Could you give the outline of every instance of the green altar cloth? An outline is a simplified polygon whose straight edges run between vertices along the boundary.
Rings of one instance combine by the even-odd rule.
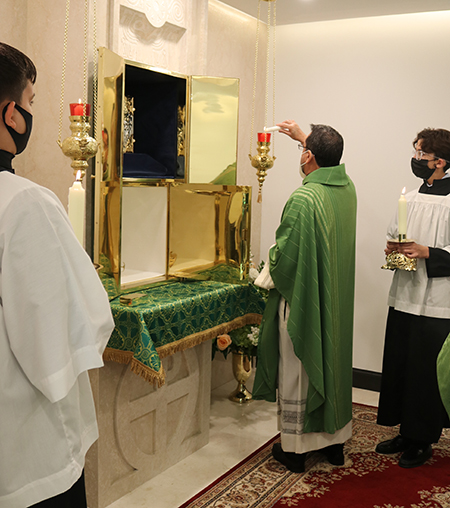
[[[248,284],[231,284],[222,282],[202,281],[171,282],[139,291],[143,296],[133,301],[131,305],[121,304],[113,284],[103,281],[110,296],[111,309],[116,325],[104,354],[104,360],[131,364],[131,370],[145,379],[162,386],[166,378],[161,361],[164,357],[189,348],[222,334],[249,324],[260,324],[265,302],[255,287]]]

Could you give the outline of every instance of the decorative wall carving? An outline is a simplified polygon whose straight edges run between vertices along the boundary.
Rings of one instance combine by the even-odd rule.
[[[121,4],[124,6],[144,14],[152,26],[156,28],[161,28],[166,22],[186,29],[186,17],[185,12],[186,6],[186,2],[182,0],[154,0],[150,1],[142,0],[122,0]]]
[[[111,42],[111,48],[122,56],[128,59],[141,62],[186,74],[203,73],[206,63],[207,13],[208,0],[113,0]]]
[[[120,52],[122,56],[128,59],[136,61],[140,61],[164,68],[169,68],[171,61],[179,54],[179,49],[177,46],[186,31],[184,27],[178,26],[169,22],[163,23],[161,27],[155,27],[149,20],[146,14],[122,6],[120,16],[120,42],[122,50]]]

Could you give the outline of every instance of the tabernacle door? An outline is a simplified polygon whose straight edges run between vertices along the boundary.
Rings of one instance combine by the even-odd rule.
[[[188,125],[190,129],[189,144],[189,183],[210,183],[222,185],[236,185],[237,147],[239,92],[239,79],[201,76],[192,76],[190,80],[190,108]]]
[[[120,263],[122,188],[122,163],[123,157],[122,146],[123,104],[124,70],[124,59],[105,48],[99,48],[98,102],[97,111],[97,128],[96,137],[100,142],[100,154],[96,158],[95,230],[94,253],[94,261],[101,266],[99,273],[115,278],[116,285],[120,287]]]
[[[201,278],[233,283],[246,280],[249,267],[250,212],[251,188],[246,186],[216,185],[209,184],[180,184],[174,183],[170,187],[169,255],[170,259],[169,276],[185,278]]]

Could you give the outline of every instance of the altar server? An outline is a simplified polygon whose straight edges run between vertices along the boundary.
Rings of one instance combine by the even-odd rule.
[[[253,393],[254,398],[275,401],[278,386],[278,424],[281,435],[281,444],[275,444],[272,451],[273,457],[294,472],[304,472],[306,453],[320,449],[331,464],[344,465],[343,443],[351,437],[352,401],[352,347],[355,263],[356,197],[354,185],[340,162],[343,150],[343,138],[334,128],[323,125],[312,125],[311,133],[307,136],[294,121],[286,121],[279,124],[281,131],[300,142],[300,168],[304,184],[293,193],[286,203],[276,235],[276,244],[270,249],[266,272],[274,285],[261,283],[267,287],[272,287],[264,314],[258,348],[258,361]]]
[[[32,109],[36,68],[27,56],[4,43],[0,43],[0,445],[0,508],[49,507],[81,508],[86,506],[83,471],[86,452],[98,436],[98,432],[88,370],[103,366],[102,354],[113,328],[113,323],[107,296],[89,258],[76,238],[64,209],[56,196],[50,191],[28,180],[15,175],[11,160],[25,149],[32,130]]]
[[[443,428],[450,424],[440,396],[437,379],[436,366],[437,357],[450,331],[450,175],[445,172],[450,166],[450,131],[427,128],[418,133],[413,143],[414,148],[411,166],[414,175],[424,181],[420,188],[407,194],[407,237],[415,240],[407,243],[398,243],[398,226],[396,215],[388,228],[386,255],[396,250],[410,258],[417,258],[417,271],[396,270],[390,289],[388,302],[389,308],[385,339],[381,389],[377,423],[388,426],[400,425],[399,435],[392,439],[378,444],[375,450],[382,454],[402,453],[398,464],[405,468],[421,466],[432,456],[432,443],[438,442]]]

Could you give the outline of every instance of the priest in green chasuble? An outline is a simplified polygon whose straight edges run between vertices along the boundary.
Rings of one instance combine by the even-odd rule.
[[[346,173],[345,165],[340,163],[343,150],[343,138],[334,128],[323,125],[312,125],[310,134],[306,135],[294,121],[288,120],[279,124],[283,133],[298,141],[301,150],[300,171],[304,179],[301,187],[294,191],[286,203],[276,235],[276,244],[269,250],[269,260],[255,283],[270,289],[269,296],[261,327],[258,349],[258,361],[253,392],[253,398],[278,402],[279,427],[282,442],[275,444],[272,451],[274,458],[294,472],[304,472],[307,452],[321,450],[332,465],[344,465],[343,445],[351,436],[352,400],[352,349],[355,269],[356,195],[353,183]]]

